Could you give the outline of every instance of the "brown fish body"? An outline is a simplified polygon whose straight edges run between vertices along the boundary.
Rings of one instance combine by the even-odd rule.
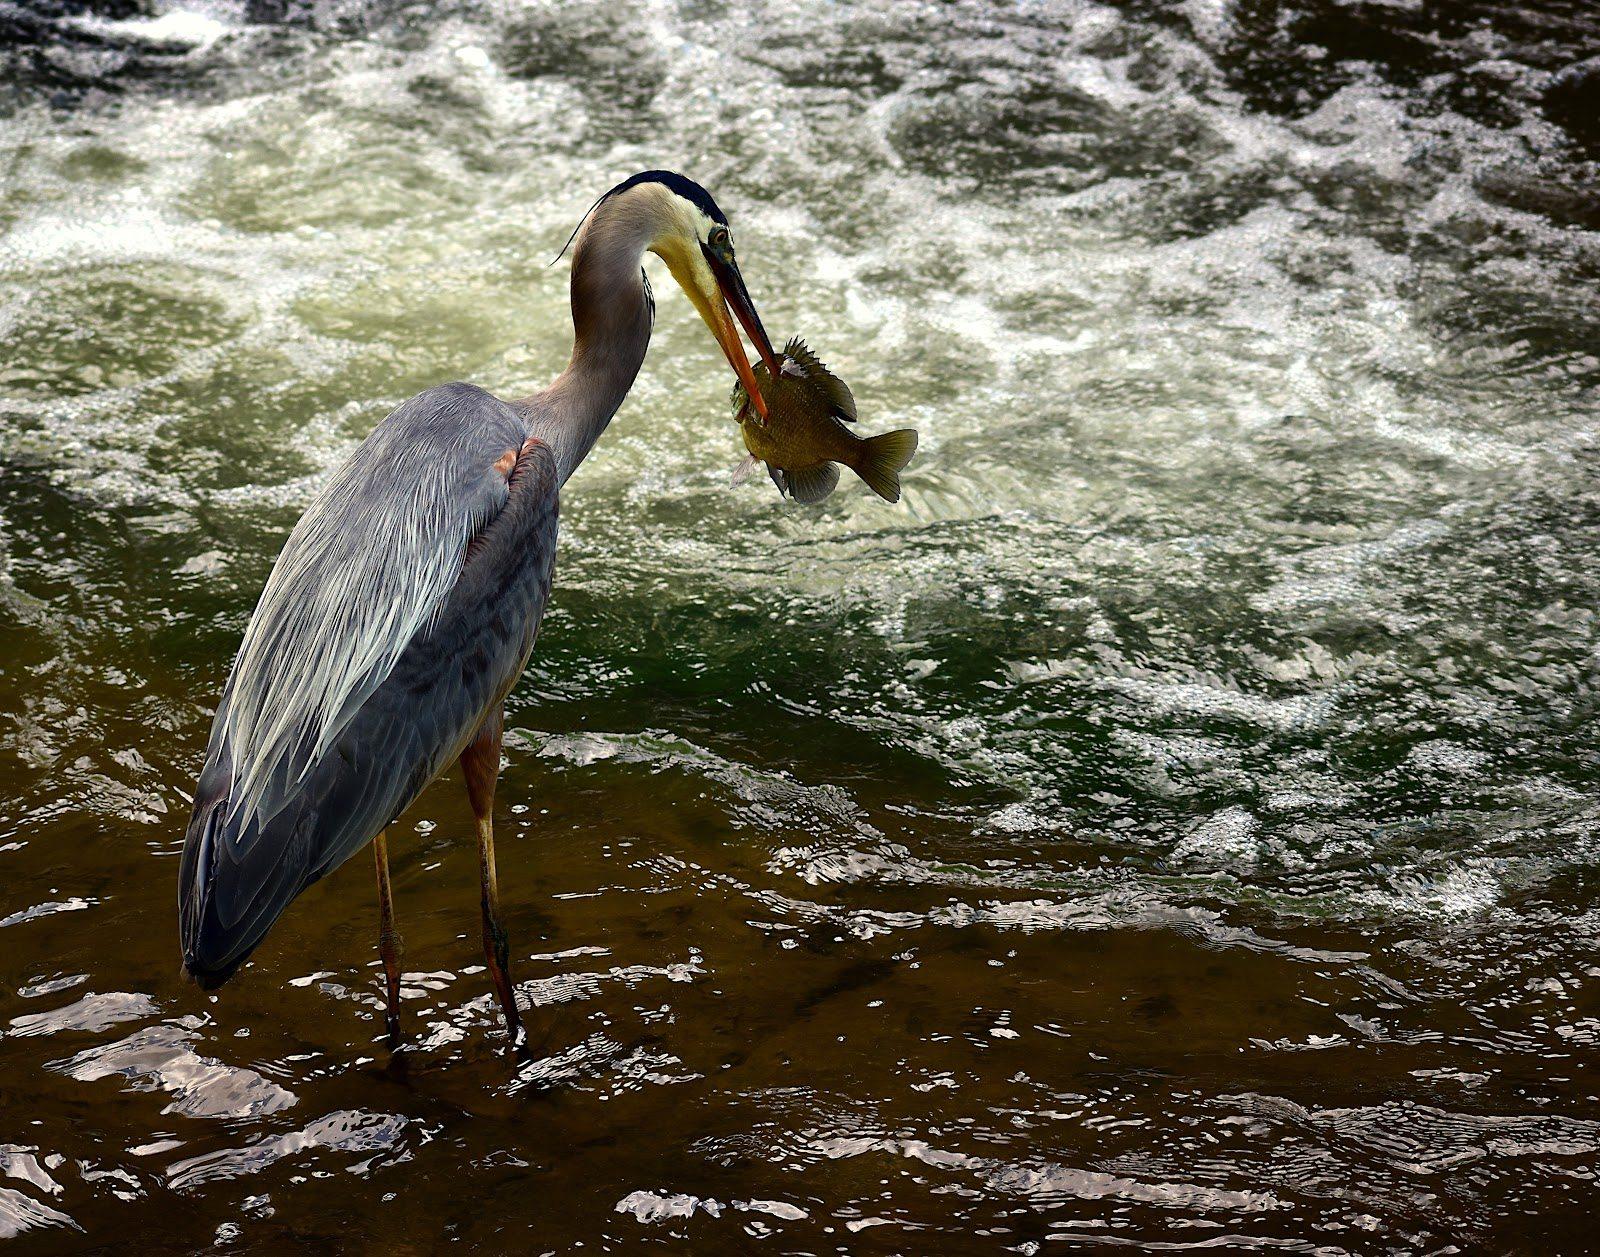
[[[850,465],[861,442],[836,416],[827,396],[807,378],[789,373],[795,362],[786,353],[782,364],[785,369],[774,381],[764,364],[758,362],[754,370],[769,412],[765,423],[748,407],[740,420],[746,448],[759,460],[781,468],[807,466],[830,460]]]
[[[832,374],[797,337],[785,345],[776,379],[761,362],[753,370],[769,414],[764,422],[753,408],[742,387],[735,388],[736,415],[750,459],[764,463],[779,489],[800,502],[821,502],[838,483],[838,463],[849,467],[880,495],[891,502],[899,499],[898,474],[916,448],[916,431],[905,429],[868,438],[857,437],[845,424],[856,421],[855,403],[848,387]]]

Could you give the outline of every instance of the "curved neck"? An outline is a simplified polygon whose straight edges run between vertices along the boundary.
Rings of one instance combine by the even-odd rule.
[[[548,442],[555,453],[563,483],[588,453],[608,425],[637,377],[648,347],[654,311],[642,272],[643,255],[656,233],[652,222],[629,206],[625,197],[612,197],[597,206],[576,239],[572,265],[571,300],[575,337],[571,359],[562,374],[546,389],[517,403],[528,418],[530,434]]]

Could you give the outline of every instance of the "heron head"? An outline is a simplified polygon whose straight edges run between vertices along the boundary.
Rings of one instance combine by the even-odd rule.
[[[740,272],[727,219],[710,194],[701,185],[675,172],[657,170],[635,175],[607,193],[601,202],[614,201],[619,209],[638,214],[647,242],[646,248],[660,257],[706,323],[748,394],[765,418],[764,404],[734,321],[735,316],[774,377],[781,368]]]

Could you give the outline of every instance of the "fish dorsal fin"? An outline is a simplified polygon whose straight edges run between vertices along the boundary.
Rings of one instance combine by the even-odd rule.
[[[810,382],[822,392],[834,416],[846,422],[857,422],[857,412],[853,396],[847,385],[830,371],[799,336],[790,339],[783,351],[785,356],[799,365]]]

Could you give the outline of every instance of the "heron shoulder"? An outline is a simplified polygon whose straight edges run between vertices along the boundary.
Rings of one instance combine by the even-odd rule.
[[[410,440],[425,439],[451,444],[470,443],[477,434],[508,436],[524,427],[523,420],[516,409],[484,388],[464,381],[453,381],[425,389],[398,406],[373,429],[368,441],[403,437]]]

